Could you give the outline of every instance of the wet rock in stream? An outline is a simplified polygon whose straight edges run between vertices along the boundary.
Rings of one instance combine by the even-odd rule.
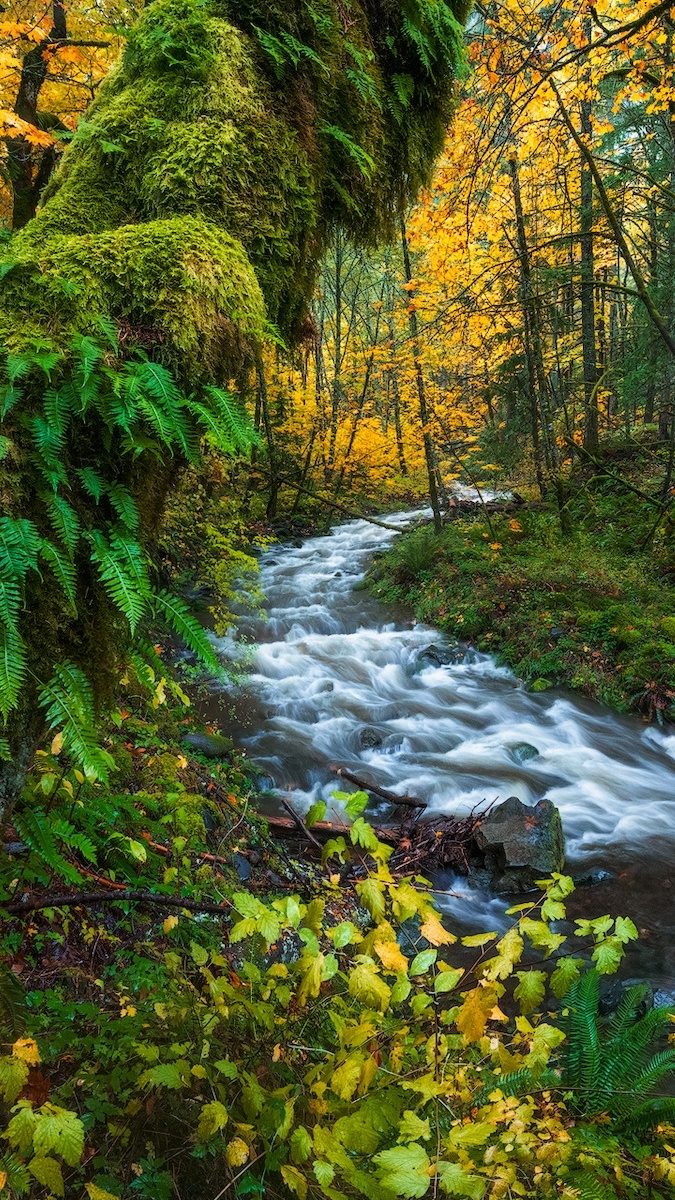
[[[550,876],[553,871],[563,871],[565,860],[565,843],[560,813],[550,800],[542,799],[533,807],[525,805],[518,797],[512,796],[490,812],[482,819],[475,833],[475,842],[483,858],[483,865],[472,872],[478,882],[486,882],[494,890],[501,893],[517,893],[535,887],[536,880]]]

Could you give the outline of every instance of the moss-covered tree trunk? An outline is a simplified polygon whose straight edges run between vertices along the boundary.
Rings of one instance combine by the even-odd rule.
[[[0,327],[7,347],[0,407],[3,424],[0,446],[0,627],[0,745],[8,761],[0,771],[0,798],[14,795],[45,718],[67,728],[67,747],[85,757],[92,729],[77,735],[93,701],[109,698],[119,660],[142,629],[146,609],[153,604],[149,548],[168,488],[182,461],[196,455],[203,431],[235,444],[237,416],[225,390],[254,362],[258,346],[276,328],[288,345],[300,337],[324,245],[336,227],[364,244],[394,230],[399,211],[427,176],[444,139],[461,39],[463,0],[318,0],[317,4],[154,0],[139,19],[122,60],[83,119],[35,218],[15,237],[1,266]]]

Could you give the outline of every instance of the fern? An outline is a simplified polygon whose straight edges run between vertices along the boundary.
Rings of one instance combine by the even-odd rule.
[[[281,77],[286,66],[290,63],[296,69],[304,58],[318,66],[322,72],[328,74],[328,67],[312,47],[301,42],[285,30],[280,30],[278,37],[254,25],[253,30],[263,50],[273,61],[277,76]]]
[[[23,395],[22,391],[11,384],[0,387],[0,420],[3,420],[11,409]]]
[[[10,711],[15,707],[25,679],[26,671],[26,654],[23,640],[16,630],[0,626],[0,713],[6,719]]]
[[[37,857],[43,879],[47,880],[51,874],[57,874],[68,882],[78,884],[81,880],[81,875],[63,856],[59,847],[59,837],[56,831],[57,822],[52,821],[43,810],[27,807],[15,816],[14,822],[22,840]]]
[[[92,840],[83,833],[76,830],[72,824],[63,818],[52,819],[52,830],[54,837],[64,843],[68,848],[76,850],[86,861],[96,864],[97,860],[96,849]]]
[[[229,392],[212,386],[206,386],[203,393],[208,405],[208,409],[217,423],[217,429],[214,434],[220,449],[227,453],[237,452],[242,453],[249,452],[252,447],[260,444],[260,439],[248,415]],[[204,406],[198,405],[199,413],[204,413]]]
[[[7,739],[3,737],[0,737],[0,761],[11,761],[12,757],[11,748]]]
[[[51,542],[44,540],[41,547],[40,555],[49,566],[62,588],[69,602],[72,613],[76,616],[76,569],[72,560],[68,557]]]
[[[50,730],[62,729],[64,749],[69,752],[88,775],[105,783],[114,764],[111,755],[99,746],[96,731],[96,718],[91,685],[82,671],[69,661],[64,661],[57,666],[50,682],[41,687],[39,696]]]
[[[0,620],[7,629],[16,631],[19,612],[21,604],[21,591],[15,579],[4,579],[0,575]]]
[[[141,549],[133,540],[114,533],[109,542],[99,530],[95,530],[89,537],[92,545],[91,559],[97,564],[99,576],[109,596],[126,617],[133,634],[146,609],[149,592],[146,566]]]
[[[214,674],[219,674],[221,669],[218,660],[210,643],[204,631],[189,611],[183,602],[166,590],[155,592],[153,599],[156,611],[164,618],[175,632],[179,634],[188,646]]]
[[[122,484],[116,483],[107,487],[106,491],[112,505],[123,524],[131,531],[138,529],[139,519],[135,502],[129,491]]]
[[[57,535],[69,551],[73,553],[79,541],[81,533],[80,521],[74,510],[65,498],[56,494],[45,497],[45,502],[48,510],[49,520]]]
[[[76,473],[85,489],[94,499],[98,505],[105,489],[105,485],[99,474],[91,467],[77,469]]]
[[[29,520],[4,517],[0,519],[0,574],[6,577],[23,579],[30,569],[36,569],[41,540],[36,526]]]
[[[321,128],[322,132],[333,139],[345,148],[350,156],[356,163],[363,176],[368,180],[372,178],[376,168],[375,161],[363,148],[356,143],[352,137],[337,125],[324,123]]]

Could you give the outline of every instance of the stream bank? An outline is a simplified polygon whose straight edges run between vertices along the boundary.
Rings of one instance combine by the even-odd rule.
[[[380,603],[363,586],[374,555],[389,550],[394,532],[353,520],[303,544],[270,548],[261,557],[261,584],[266,597],[267,619],[241,624],[239,632],[215,641],[223,661],[248,665],[248,675],[239,689],[227,684],[215,691],[202,711],[237,739],[268,784],[267,810],[278,811],[280,793],[301,813],[322,797],[337,818],[344,810],[332,797],[337,785],[331,767],[342,766],[391,790],[422,796],[432,814],[463,814],[478,805],[515,795],[529,806],[546,797],[560,809],[567,840],[569,870],[584,884],[575,896],[580,915],[586,910],[629,911],[644,934],[631,966],[667,991],[675,991],[675,912],[663,901],[675,884],[675,734],[557,688],[536,694],[488,655],[461,645],[449,646],[437,630],[417,622],[405,606]],[[471,888],[450,873],[440,873],[434,885],[454,895],[439,897],[459,926],[468,930],[506,927],[504,899]],[[403,530],[415,515],[405,511],[386,518],[388,523]],[[373,821],[387,813],[386,804],[369,809]]]

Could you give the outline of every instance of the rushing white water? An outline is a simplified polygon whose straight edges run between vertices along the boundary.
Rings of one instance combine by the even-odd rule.
[[[556,691],[534,694],[491,658],[471,650],[459,651],[458,661],[440,667],[423,656],[425,648],[445,645],[439,633],[383,608],[357,587],[375,552],[389,546],[394,534],[364,521],[352,521],[300,546],[274,548],[261,557],[262,582],[268,605],[268,620],[253,631],[257,642],[245,690],[255,709],[254,730],[241,730],[241,739],[253,761],[303,812],[319,795],[329,800],[337,785],[329,767],[341,765],[390,789],[423,797],[432,812],[460,813],[484,802],[517,794],[527,804],[548,796],[561,810],[571,868],[578,874],[598,865],[638,882],[643,909],[650,874],[659,890],[670,887],[669,870],[675,867],[675,735]],[[472,894],[470,905],[493,912],[504,905]],[[409,512],[386,518],[389,524],[402,528],[412,519]],[[232,655],[232,641],[220,642],[222,655]]]

